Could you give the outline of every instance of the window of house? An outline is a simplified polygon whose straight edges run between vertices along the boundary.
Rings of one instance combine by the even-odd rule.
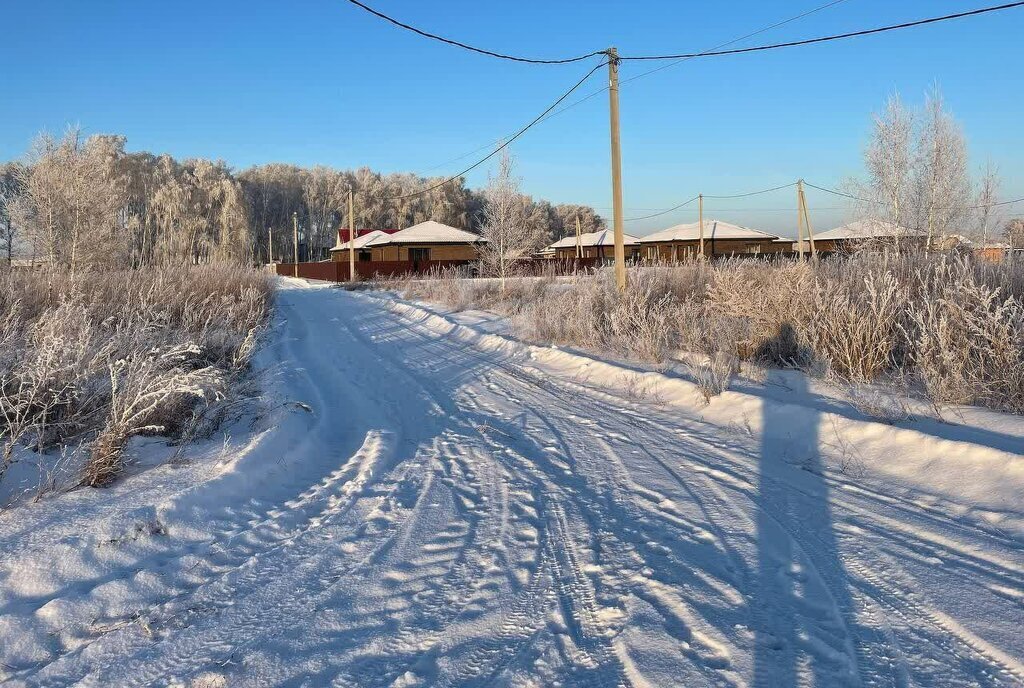
[[[367,250],[360,250],[358,254],[358,261],[363,262],[367,262],[371,261],[371,251]]]
[[[430,260],[430,248],[409,248],[409,260],[415,262],[422,262]]]

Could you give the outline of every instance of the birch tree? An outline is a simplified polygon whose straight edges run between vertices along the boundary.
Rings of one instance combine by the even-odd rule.
[[[927,248],[931,248],[934,240],[960,227],[968,217],[971,203],[971,193],[967,162],[967,145],[961,129],[944,107],[943,98],[937,87],[933,87],[926,96],[915,152],[914,171],[915,194],[913,200],[914,226],[927,234]]]
[[[914,120],[912,112],[905,107],[898,95],[893,94],[889,99],[883,112],[874,115],[872,134],[865,152],[865,162],[868,177],[864,190],[872,206],[868,212],[876,216],[880,206],[882,218],[899,227],[904,227],[907,201],[910,191],[912,175],[912,149]]]
[[[513,174],[513,160],[507,152],[501,157],[497,174],[490,178],[483,194],[485,203],[481,226],[481,235],[488,241],[479,248],[480,260],[485,273],[500,277],[501,289],[505,289],[505,279],[513,268],[516,260],[529,255],[540,246],[543,236],[543,229],[531,224],[527,218],[527,200],[519,191],[519,181]]]
[[[999,208],[995,205],[998,201],[999,189],[1001,181],[996,167],[989,160],[982,172],[977,193],[975,199],[975,210],[976,222],[973,233],[975,237],[980,238],[983,246],[988,246],[992,230],[999,225],[1001,220]]]

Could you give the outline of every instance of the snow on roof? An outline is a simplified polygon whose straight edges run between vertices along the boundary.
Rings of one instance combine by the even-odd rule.
[[[429,220],[385,236],[386,238],[376,238],[371,245],[394,244],[435,243],[486,243],[488,240],[479,235],[434,221]]]
[[[720,239],[777,240],[779,236],[717,220],[711,219],[704,221],[704,236],[706,240]],[[640,241],[644,243],[658,242],[691,241],[700,240],[700,222],[694,222],[677,225],[641,238]]]
[[[849,223],[828,231],[815,234],[815,241],[821,240],[850,239],[866,239],[882,237],[907,236],[925,236],[924,234],[902,227],[890,222],[876,219],[868,219]]]
[[[605,229],[596,232],[584,233],[580,235],[580,245],[584,247],[605,246],[614,246],[614,231]],[[575,235],[571,235],[560,240],[547,247],[551,249],[564,248],[573,248],[577,245]],[[639,239],[631,235],[623,234],[624,245],[635,245],[639,243]]]
[[[386,240],[391,235],[380,230],[373,230],[373,231],[357,237],[354,243],[357,250],[374,244],[382,239]],[[339,251],[349,249],[350,243],[346,241],[338,243],[335,247],[331,248],[330,251]]]

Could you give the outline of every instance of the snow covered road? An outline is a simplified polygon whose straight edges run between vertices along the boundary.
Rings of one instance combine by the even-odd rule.
[[[223,470],[187,469],[179,481],[154,469],[118,487],[132,511],[119,514],[92,490],[24,508],[22,518],[0,520],[0,675],[13,685],[576,686],[903,686],[1024,685],[1024,466],[1020,429],[956,434],[932,423],[900,429],[844,415],[839,405],[815,398],[793,374],[778,399],[733,391],[705,407],[636,383],[665,377],[485,334],[421,307],[392,299],[282,280],[274,332],[260,362],[287,405],[271,426],[253,433]],[[853,455],[862,471],[836,469]],[[174,495],[158,497],[160,484],[177,486]]]

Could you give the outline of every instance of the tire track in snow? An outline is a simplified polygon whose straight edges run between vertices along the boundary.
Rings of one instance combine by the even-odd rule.
[[[950,519],[943,519],[940,514],[931,513],[926,516],[930,520],[946,521],[949,526],[960,532],[974,530],[983,535],[986,539],[996,537],[1006,543],[1005,534],[999,533],[993,534],[990,529],[975,527],[969,527],[965,529],[963,522],[955,522]],[[838,490],[832,494],[840,494],[841,496],[832,500],[833,508],[863,513],[870,516],[878,514],[869,508],[851,505],[849,496]],[[805,552],[806,557],[808,549],[813,551],[813,546],[817,544],[817,537],[808,538],[803,534],[797,533],[793,535],[794,539]],[[988,663],[1005,669],[1005,662],[1000,660],[1001,651],[993,647],[995,651],[981,654]],[[892,638],[889,642],[893,646],[882,652],[881,660],[890,660],[894,657],[899,657],[902,652],[896,641]],[[719,483],[717,476],[713,474],[714,469],[709,470],[705,467],[698,464],[691,464],[691,466],[699,466],[701,474],[708,484],[714,484],[717,490]],[[752,483],[745,479],[741,482],[747,483],[748,490],[743,495],[752,502],[756,502],[755,492]],[[646,419],[640,418],[635,421],[638,425],[657,426],[659,430],[667,430],[666,425],[653,423]],[[712,452],[716,454],[721,454],[727,465],[736,466],[736,458],[724,455],[724,452]],[[830,489],[842,488],[842,481],[829,479],[828,485]],[[736,491],[737,485],[729,481],[721,484],[731,491]],[[560,384],[579,388],[584,386],[574,385],[571,381],[559,380]],[[969,639],[960,638],[960,642],[970,648],[973,641]],[[517,371],[509,376],[514,379],[521,379],[523,371]],[[903,589],[897,594],[904,597],[911,591]],[[1009,569],[1002,569],[1011,575],[1016,572],[1013,568]],[[537,386],[543,389],[550,387],[550,383]],[[584,388],[587,396],[591,396],[592,390]],[[883,499],[886,497],[881,493],[876,493],[876,497]],[[570,402],[575,405],[579,403],[578,397]],[[912,517],[921,518],[918,514],[907,513]],[[871,614],[873,610],[865,609],[860,611]],[[877,643],[872,643],[876,651],[880,649]],[[908,534],[920,535],[919,531],[912,531]],[[785,489],[798,489],[786,484]],[[779,515],[775,514],[775,520],[780,521]],[[599,393],[598,396],[613,397]],[[858,646],[858,655],[863,650]],[[501,366],[504,373],[507,366]],[[813,563],[814,557],[807,557]],[[998,564],[1004,564],[1001,560]],[[722,493],[718,492],[720,498]],[[947,633],[951,630],[947,628]],[[971,651],[976,652],[976,648]]]

